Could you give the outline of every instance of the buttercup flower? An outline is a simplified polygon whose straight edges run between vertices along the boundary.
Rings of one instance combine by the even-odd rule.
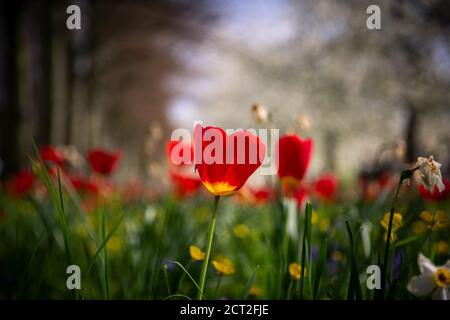
[[[252,286],[249,291],[249,296],[253,297],[257,297],[262,295],[263,291],[260,287]]]
[[[116,168],[119,161],[121,157],[121,151],[112,152],[102,149],[91,149],[88,155],[88,159],[90,163],[92,170],[103,175],[107,175],[113,172]]]
[[[194,131],[195,151],[195,168],[199,175],[201,181],[208,191],[217,196],[223,196],[228,195],[238,190],[244,185],[247,180],[262,163],[265,156],[265,144],[255,135],[247,131],[238,131],[228,136],[223,129],[216,127],[203,127],[198,124]]]
[[[247,225],[243,224],[239,224],[235,226],[233,230],[235,235],[236,236],[240,238],[244,238],[248,236],[250,234],[250,230]]]
[[[449,227],[450,225],[449,217],[447,213],[443,211],[439,210],[437,210],[433,214],[428,211],[422,211],[420,215],[420,218],[427,224],[428,228],[429,228],[433,231],[444,229]]]
[[[397,230],[403,226],[403,218],[401,214],[399,213],[394,213],[394,215],[392,223],[391,233],[390,242],[393,243],[395,242],[397,238],[396,233]],[[389,223],[390,214],[388,211],[384,216],[380,222],[382,226],[386,231],[384,235],[384,241],[387,241],[387,234]]]
[[[224,275],[230,275],[235,273],[235,269],[233,264],[232,261],[227,258],[223,257],[219,257],[212,261],[213,266],[219,274]]]
[[[418,265],[421,275],[411,278],[406,289],[416,296],[426,296],[430,294],[434,300],[450,300],[450,294],[449,290],[450,284],[450,260],[447,260],[446,264],[442,266],[436,266],[426,257],[421,253],[418,254]]]
[[[192,245],[189,247],[189,251],[191,258],[195,261],[201,261],[203,260],[205,256],[205,251],[204,253],[201,249],[194,245]]]
[[[427,158],[423,157],[419,157],[416,164],[418,168],[421,178],[421,182],[425,189],[432,193],[435,191],[436,187],[440,193],[445,189],[445,187],[442,181],[442,176],[440,170],[441,164],[435,161],[432,155]]]
[[[289,265],[288,269],[291,276],[294,280],[300,280],[301,276],[301,268],[302,268],[301,264],[295,262],[290,264]],[[303,275],[305,278],[307,274],[307,270],[305,266],[303,269]]]
[[[310,163],[312,154],[313,142],[311,139],[302,140],[298,135],[292,134],[282,136],[279,140],[278,171],[278,175],[280,178],[283,185],[294,187],[298,185],[305,175]]]
[[[439,255],[444,255],[449,253],[449,244],[445,241],[441,241],[443,240],[439,241],[435,244],[436,253]]]

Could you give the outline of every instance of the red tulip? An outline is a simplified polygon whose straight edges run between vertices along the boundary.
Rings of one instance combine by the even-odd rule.
[[[297,202],[297,203],[298,208],[304,209],[303,206],[303,204],[306,199],[308,195],[308,190],[305,186],[301,185],[299,185],[291,194],[292,198],[294,198]]]
[[[247,180],[262,163],[265,156],[265,144],[255,135],[247,131],[238,131],[228,136],[223,129],[216,127],[209,126],[204,128],[200,125],[197,125],[194,132],[195,152],[195,168],[198,173],[203,184],[210,192],[217,196],[227,195],[238,190],[244,185]]]
[[[314,182],[313,187],[314,193],[320,198],[327,201],[331,201],[335,199],[336,194],[338,190],[338,181],[337,177],[331,174],[325,174],[320,177]]]
[[[169,140],[166,147],[167,154],[170,164],[175,166],[179,166],[193,164],[194,156],[194,151],[193,146],[190,142]]]
[[[201,184],[201,181],[196,177],[192,177],[188,175],[185,175],[173,172],[170,172],[170,176],[173,183],[175,187],[177,195],[182,196],[184,196],[192,193],[198,190]]]
[[[92,170],[103,175],[107,175],[113,172],[116,168],[119,160],[120,160],[122,152],[121,151],[111,152],[101,149],[92,149],[88,155],[88,159],[90,163]]]
[[[269,201],[274,198],[274,192],[270,189],[266,187],[265,187],[255,190],[252,189],[253,194],[256,202],[259,203],[265,203]]]
[[[436,186],[433,193],[432,193],[425,189],[421,183],[419,187],[419,192],[422,197],[426,200],[431,201],[441,201],[446,199],[450,194],[450,180],[443,179],[443,183],[445,187],[445,189],[441,192],[440,193]]]
[[[64,163],[64,159],[65,160],[63,155],[58,149],[51,146],[44,146],[40,148],[40,156],[43,161],[46,162],[52,163],[60,166]]]
[[[91,181],[84,177],[80,176],[70,176],[69,179],[71,183],[76,190],[80,192],[90,192],[96,194],[99,192],[99,187],[96,183]]]
[[[290,186],[297,186],[299,182],[303,179],[309,167],[312,155],[313,141],[310,139],[303,140],[298,136],[294,134],[283,135],[279,140],[278,171],[278,176],[280,177],[282,184]]]
[[[25,195],[30,192],[33,186],[33,183],[35,179],[35,176],[33,172],[24,170],[20,172],[15,176],[7,182],[7,184],[6,188],[9,194],[13,196],[17,196],[20,197]]]

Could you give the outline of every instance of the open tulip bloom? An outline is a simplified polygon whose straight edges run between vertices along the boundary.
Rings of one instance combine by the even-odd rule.
[[[215,196],[215,204],[212,218],[209,230],[206,254],[201,271],[199,287],[198,299],[202,300],[206,275],[212,244],[216,219],[216,214],[219,198],[237,191],[245,184],[247,180],[258,168],[264,160],[266,148],[262,140],[251,132],[241,130],[229,135],[221,128],[212,126],[204,127],[197,125],[194,132],[195,168],[199,175],[201,181],[207,190]]]
[[[194,132],[195,150],[195,168],[198,173],[201,180],[206,189],[216,196],[221,196],[228,195],[240,189],[251,175],[258,169],[264,160],[266,149],[264,142],[258,137],[251,132],[242,130],[229,135],[221,128],[209,126],[204,128],[197,124]]]

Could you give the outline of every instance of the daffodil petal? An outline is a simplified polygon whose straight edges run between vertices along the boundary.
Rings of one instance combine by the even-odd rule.
[[[418,267],[421,273],[424,274],[432,274],[436,271],[437,267],[426,257],[421,253],[419,253],[418,256]]]
[[[432,299],[435,300],[450,300],[450,294],[448,289],[446,288],[438,288],[433,292],[432,297]]]
[[[407,286],[407,290],[413,294],[417,296],[425,296],[429,294],[435,287],[432,276],[431,274],[428,274],[424,275],[416,276],[412,277]]]

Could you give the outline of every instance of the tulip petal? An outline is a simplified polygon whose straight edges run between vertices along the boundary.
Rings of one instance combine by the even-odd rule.
[[[194,135],[195,147],[201,149],[201,154],[196,154],[195,159],[196,163],[195,167],[204,186],[212,193],[216,195],[227,195],[237,190],[243,186],[247,180],[262,163],[265,153],[265,144],[255,135],[247,131],[238,131],[228,137],[226,133],[222,128],[208,126],[204,128],[198,125],[195,129]]]

